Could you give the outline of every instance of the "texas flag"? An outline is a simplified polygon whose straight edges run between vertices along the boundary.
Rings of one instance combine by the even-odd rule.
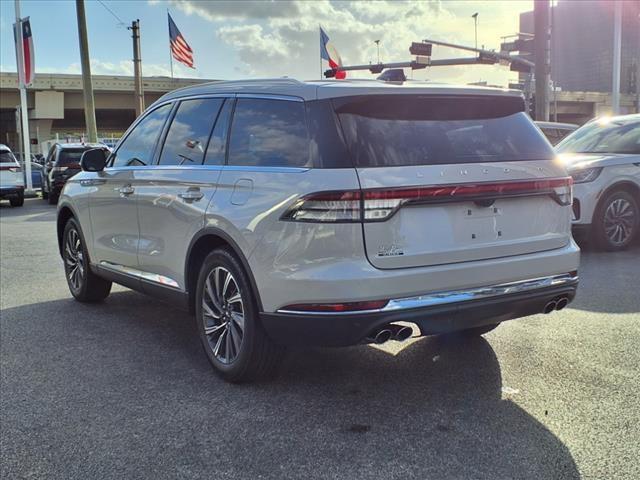
[[[16,52],[20,82],[26,86],[30,86],[34,79],[35,73],[35,65],[33,43],[29,17],[25,17],[21,22],[22,30],[21,35],[17,35],[16,29],[16,24],[14,24],[14,39],[16,43]],[[24,57],[20,60],[18,53],[19,51],[17,42],[22,42]]]
[[[320,40],[321,58],[327,61],[331,69],[336,69],[342,66],[342,61],[337,51],[333,45],[325,31],[320,26]],[[346,79],[346,71],[337,71],[335,75],[335,79]]]

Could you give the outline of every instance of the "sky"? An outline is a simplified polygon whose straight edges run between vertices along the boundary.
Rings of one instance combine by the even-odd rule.
[[[287,76],[302,79],[318,79],[320,74],[319,37],[318,26],[322,25],[340,54],[344,65],[377,62],[376,40],[380,40],[380,60],[393,62],[412,60],[408,50],[411,42],[428,38],[473,46],[474,42],[474,21],[471,15],[478,12],[478,44],[489,49],[499,49],[500,37],[518,32],[518,13],[533,9],[533,0],[448,1],[444,0],[403,1],[357,1],[353,2],[322,0],[268,1],[132,0],[85,0],[92,74],[132,75],[132,41],[127,26],[135,19],[140,19],[143,76],[170,75],[167,9],[194,52],[196,70],[174,63],[174,76],[217,79],[259,78]],[[37,73],[81,73],[75,6],[74,0],[21,0],[21,15],[31,17]],[[413,78],[460,83],[487,81],[491,84],[504,85],[518,77],[505,66],[478,66],[436,67],[413,72]],[[0,0],[0,71],[7,72],[16,71],[12,30],[15,14],[13,0]],[[463,52],[434,46],[433,59],[468,55]],[[348,73],[352,76],[371,78],[368,72]]]

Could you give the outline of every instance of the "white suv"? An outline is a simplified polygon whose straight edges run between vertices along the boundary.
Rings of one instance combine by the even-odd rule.
[[[396,321],[415,323],[423,336],[461,330],[470,336],[485,333],[503,321],[564,308],[576,294],[579,250],[571,238],[572,183],[550,146],[525,113],[522,95],[511,91],[408,82],[402,85],[371,81],[308,81],[280,80],[211,83],[174,91],[157,100],[130,128],[111,155],[99,149],[84,153],[81,172],[67,181],[58,208],[58,237],[70,291],[79,301],[99,301],[108,295],[112,281],[183,305],[195,312],[202,343],[211,363],[229,381],[243,381],[268,374],[274,370],[286,344],[342,346],[405,339],[413,332]]]
[[[574,180],[573,228],[577,237],[586,237],[593,240],[597,247],[612,251],[626,249],[640,236],[640,114],[623,116],[607,117],[593,120],[573,133],[556,147]]]
[[[11,206],[16,207],[23,206],[24,202],[24,180],[21,166],[11,151],[6,145],[0,144],[0,199],[8,199]]]

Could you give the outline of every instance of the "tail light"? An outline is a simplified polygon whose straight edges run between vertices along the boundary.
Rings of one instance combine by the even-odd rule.
[[[56,166],[51,169],[52,172],[60,172],[60,173],[65,171],[70,167],[66,166]]]
[[[302,197],[287,210],[282,217],[283,220],[287,220],[305,222],[319,222],[348,223],[361,221],[361,191],[343,191],[341,192],[324,192],[316,193]]]
[[[13,173],[18,173],[22,172],[22,168],[19,166],[2,166],[1,165],[0,170],[5,171],[9,171]]]
[[[511,181],[507,182],[426,186],[363,190],[356,191],[319,192],[302,197],[287,210],[281,218],[285,220],[307,222],[329,222],[340,223],[385,221],[404,205],[445,203],[488,200],[509,197],[537,196],[542,195],[550,196],[559,204],[563,206],[572,205],[572,177],[559,178]]]

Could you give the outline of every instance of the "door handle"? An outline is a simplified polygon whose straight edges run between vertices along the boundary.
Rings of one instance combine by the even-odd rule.
[[[194,189],[189,188],[186,192],[179,193],[178,196],[185,201],[188,202],[196,201],[202,199],[204,195],[198,188],[192,188]]]
[[[135,190],[134,189],[131,185],[126,185],[118,189],[120,196],[127,196],[133,194]]]

